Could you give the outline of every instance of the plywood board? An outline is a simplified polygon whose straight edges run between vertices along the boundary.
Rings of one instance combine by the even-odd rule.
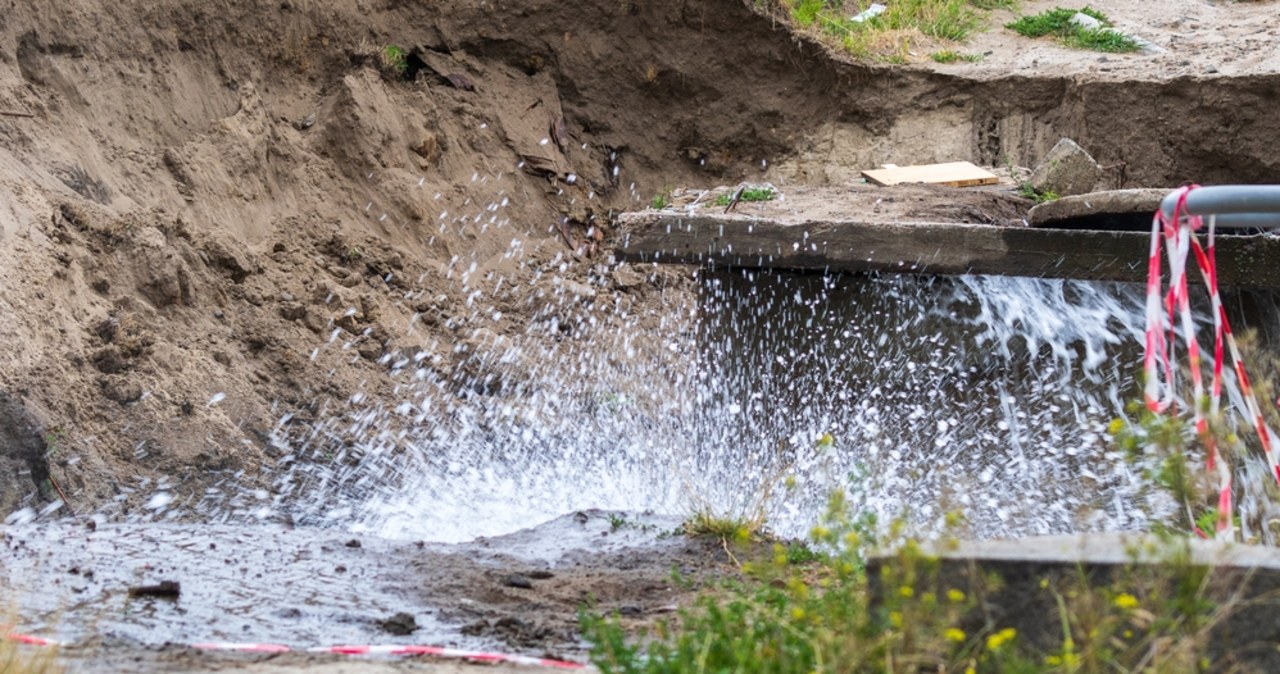
[[[997,176],[967,161],[898,167],[862,171],[862,175],[869,181],[877,185],[888,186],[904,183],[922,183],[961,187],[998,184],[999,180]]]

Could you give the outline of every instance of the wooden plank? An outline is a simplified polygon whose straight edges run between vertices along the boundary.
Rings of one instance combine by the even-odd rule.
[[[905,183],[921,183],[961,187],[997,184],[1000,180],[997,176],[967,161],[866,170],[860,172],[869,181],[880,186],[889,186]]]
[[[876,223],[825,220],[793,224],[731,215],[646,212],[621,214],[618,221],[622,229],[617,252],[625,260],[739,267],[832,271],[872,271],[944,275],[979,274],[1138,282],[1146,281],[1150,234],[1142,232],[1066,230],[937,223]],[[1261,236],[1219,236],[1216,241],[1220,283],[1225,286],[1244,288],[1280,288],[1280,240]]]

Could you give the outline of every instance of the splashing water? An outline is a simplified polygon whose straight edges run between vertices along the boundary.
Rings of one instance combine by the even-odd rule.
[[[946,511],[964,512],[978,537],[1139,527],[1146,517],[1132,506],[1139,482],[1121,456],[1107,449],[1104,427],[1120,410],[1141,359],[1141,289],[1131,285],[988,277],[932,278],[793,275],[756,272],[704,273],[697,325],[677,317],[650,328],[606,331],[547,347],[546,340],[497,337],[479,344],[462,395],[449,395],[460,381],[421,364],[405,367],[396,400],[353,400],[346,409],[330,409],[301,436],[282,423],[279,435],[298,459],[276,482],[277,500],[301,523],[342,525],[392,538],[458,541],[521,529],[574,510],[590,507],[681,514],[703,506],[719,513],[744,513],[761,507],[778,533],[800,535],[819,517],[831,488],[850,485],[848,475],[862,475],[852,486],[855,504],[886,516],[906,516],[926,531],[940,527]],[[814,447],[823,432],[838,438],[830,450]],[[774,489],[784,476],[795,476],[798,489]]]

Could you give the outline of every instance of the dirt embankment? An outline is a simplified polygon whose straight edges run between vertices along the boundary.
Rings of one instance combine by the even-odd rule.
[[[405,362],[427,363],[447,395],[502,396],[482,352],[498,337],[517,334],[547,341],[582,339],[625,323],[640,327],[656,325],[664,305],[688,301],[691,285],[684,274],[607,265],[611,211],[640,206],[664,186],[732,183],[745,179],[840,185],[868,165],[966,158],[986,164],[1030,163],[1062,135],[1073,136],[1110,167],[1118,186],[1278,179],[1280,160],[1260,148],[1280,137],[1280,118],[1269,112],[1280,81],[1275,75],[1128,83],[1073,77],[967,77],[928,71],[849,64],[736,0],[702,2],[330,2],[299,0],[223,4],[168,0],[157,2],[7,4],[0,18],[0,335],[9,348],[0,355],[0,413],[35,421],[0,459],[0,511],[53,498],[48,468],[74,507],[90,510],[119,496],[138,478],[193,477],[192,490],[209,471],[255,471],[271,464],[273,428],[284,414],[305,425],[329,399],[378,398],[395,385],[386,372]]]

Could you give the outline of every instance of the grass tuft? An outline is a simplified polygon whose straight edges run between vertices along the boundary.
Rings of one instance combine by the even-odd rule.
[[[860,15],[870,2],[835,0],[757,0],[757,6],[767,7],[788,18],[798,27],[816,32],[821,38],[838,45],[857,58],[892,63],[909,63],[917,45],[941,42],[961,42],[985,27],[987,14],[991,9],[1013,7],[1013,0],[897,0],[885,4],[887,8],[881,14],[857,22],[852,18]]]
[[[1058,7],[1035,15],[1021,17],[1005,27],[1023,36],[1033,38],[1052,36],[1067,45],[1075,48],[1114,53],[1137,51],[1141,47],[1134,39],[1112,28],[1109,19],[1103,12],[1087,7],[1080,10],[1067,9]],[[1078,13],[1082,13],[1099,21],[1103,27],[1099,29],[1092,29],[1074,24],[1070,20]]]
[[[744,188],[739,198],[739,202],[759,202],[770,201],[776,198],[776,193],[772,188],[766,187],[749,187]],[[729,205],[733,198],[733,192],[728,192],[720,195],[709,205],[714,206],[724,207]]]
[[[671,204],[672,195],[670,189],[664,189],[656,194],[655,194],[650,203],[650,207],[655,210],[662,210]]]
[[[930,58],[937,63],[948,64],[958,62],[964,62],[975,63],[983,60],[985,55],[981,54],[967,53],[962,53],[951,50],[942,50],[930,54]]]
[[[764,519],[760,517],[720,516],[705,509],[693,513],[681,526],[682,531],[686,536],[715,538],[725,542],[747,542],[764,533]]]
[[[401,47],[394,44],[389,44],[383,48],[381,55],[382,65],[394,72],[397,75],[403,76],[407,70],[408,66],[408,53]]]

